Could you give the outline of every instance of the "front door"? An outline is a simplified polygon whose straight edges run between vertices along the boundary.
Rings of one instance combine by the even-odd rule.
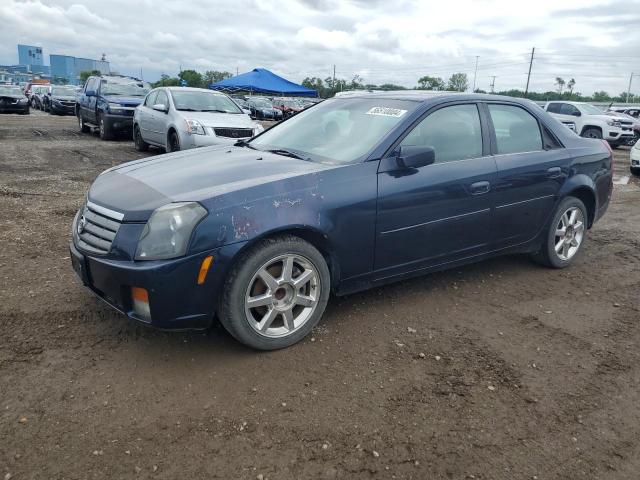
[[[419,145],[432,147],[435,151],[436,163],[417,169],[394,169],[394,156],[382,160],[378,176],[378,212],[376,232],[376,249],[374,281],[437,266],[479,255],[487,251],[492,240],[491,224],[494,201],[494,185],[497,170],[494,158],[490,156],[488,127],[481,120],[477,104],[469,103],[443,106],[427,114],[402,140],[398,145]]]

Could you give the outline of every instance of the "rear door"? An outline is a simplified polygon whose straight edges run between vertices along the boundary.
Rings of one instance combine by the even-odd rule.
[[[481,119],[477,103],[446,104],[432,110],[409,130],[397,146],[412,145],[430,146],[435,150],[436,163],[415,169],[395,169],[395,152],[381,161],[378,177],[378,213],[376,231],[375,281],[444,264],[461,259],[479,255],[487,251],[492,240],[491,222],[494,199],[493,185],[497,175],[495,160],[490,154],[488,126]]]
[[[525,243],[533,239],[543,228],[556,202],[558,191],[568,175],[571,161],[571,156],[550,131],[532,113],[520,105],[496,103],[488,103],[486,107],[493,137],[493,149],[498,170],[496,188],[496,208],[494,218],[494,230],[497,237],[494,249],[501,249]]]

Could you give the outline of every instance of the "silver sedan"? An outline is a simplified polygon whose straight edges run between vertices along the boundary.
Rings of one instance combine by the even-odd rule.
[[[248,139],[264,130],[261,125],[253,121],[226,94],[204,89],[180,87],[160,87],[149,92],[145,99],[136,109],[134,113],[133,132],[136,150],[145,151],[151,145],[163,148],[169,152],[205,146],[231,144],[243,139]]]

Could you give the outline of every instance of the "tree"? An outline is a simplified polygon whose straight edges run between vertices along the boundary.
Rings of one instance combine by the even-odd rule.
[[[592,100],[596,102],[607,102],[612,100],[608,93],[604,91],[593,92],[595,93],[592,96]]]
[[[556,77],[555,84],[558,88],[558,93],[561,94],[562,94],[563,89],[566,82],[565,81],[565,80],[560,77]]]
[[[445,84],[442,78],[438,77],[424,76],[417,80],[419,85],[418,89],[430,90],[434,90],[438,91],[445,90]]]
[[[170,77],[170,76],[163,73],[161,76],[160,80],[157,81],[151,84],[153,88],[164,86],[179,86],[180,84],[180,79],[176,77]]]
[[[79,75],[79,77],[82,83],[84,83],[90,76],[101,75],[101,72],[97,70],[93,70],[89,71],[81,71]]]
[[[225,79],[232,77],[232,73],[225,71],[213,71],[209,70],[204,73],[203,78],[204,83],[207,88],[211,84],[216,83]]]
[[[462,92],[466,91],[469,87],[468,79],[466,74],[462,73],[455,73],[449,78],[447,86],[447,90]]]
[[[575,84],[576,83],[574,78],[572,78],[568,81],[567,86],[570,98],[573,93],[573,91]]]
[[[202,74],[194,70],[184,70],[179,73],[178,77],[182,80],[184,80],[187,82],[187,86],[197,88],[202,88],[204,84]]]

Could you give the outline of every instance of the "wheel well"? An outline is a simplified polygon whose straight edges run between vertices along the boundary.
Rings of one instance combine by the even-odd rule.
[[[580,133],[581,136],[586,130],[590,129],[594,129],[600,131],[601,135],[603,133],[603,129],[601,127],[593,125],[587,125],[583,127]]]
[[[596,203],[595,195],[589,188],[585,187],[581,187],[572,191],[569,195],[577,198],[581,200],[584,204],[587,209],[588,221],[588,228],[591,228],[595,217]]]
[[[241,250],[246,250],[252,247],[258,241],[268,238],[290,235],[303,239],[315,247],[324,257],[330,272],[332,288],[338,285],[340,277],[340,270],[339,263],[334,255],[328,239],[321,233],[313,229],[301,227],[289,228],[271,232],[253,239]]]

